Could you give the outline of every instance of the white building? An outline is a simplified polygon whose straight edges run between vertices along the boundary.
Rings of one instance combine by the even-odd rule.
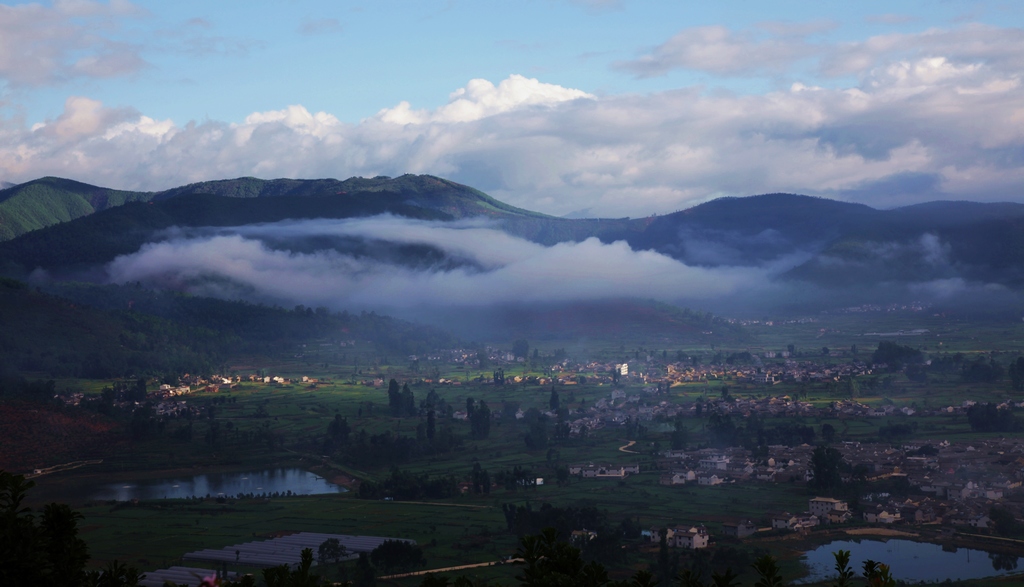
[[[721,484],[725,482],[725,479],[721,478],[714,474],[710,475],[700,475],[698,478],[698,485],[712,486]]]
[[[704,526],[702,525],[698,527],[692,527],[688,529],[675,529],[673,533],[676,546],[689,549],[698,549],[707,548],[709,540],[708,534]]]
[[[727,470],[730,462],[730,458],[720,455],[712,455],[700,459],[699,464],[699,468],[706,470]]]
[[[815,497],[809,501],[809,512],[813,515],[822,518],[828,515],[831,511],[836,510],[842,512],[849,510],[848,502],[828,497]]]

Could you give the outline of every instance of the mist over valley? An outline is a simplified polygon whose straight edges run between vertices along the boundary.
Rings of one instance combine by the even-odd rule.
[[[892,587],[929,582],[957,587],[996,587],[1021,583],[1024,523],[1024,8],[1012,2],[869,0],[855,3],[637,2],[632,0],[203,2],[198,0],[0,0],[0,586],[54,587]]]
[[[465,186],[426,175],[396,178],[302,181],[248,179],[200,184],[156,194],[130,194],[125,203],[0,243],[0,261],[10,273],[40,285],[69,278],[112,284],[137,283],[153,288],[288,307],[299,304],[339,311],[374,311],[429,321],[433,314],[508,308],[637,298],[743,317],[768,313],[797,314],[857,305],[921,302],[952,308],[983,301],[991,309],[1013,310],[1019,299],[1024,253],[1017,228],[1024,220],[1024,205],[941,202],[887,210],[817,198],[783,194],[720,199],[669,215],[637,219],[562,219],[513,208]],[[13,212],[15,194],[37,186],[61,185],[64,200],[105,190],[82,184],[44,180],[37,185],[8,187],[0,204]]]

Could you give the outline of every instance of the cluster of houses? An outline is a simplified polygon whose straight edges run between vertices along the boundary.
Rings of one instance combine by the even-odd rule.
[[[191,394],[192,390],[191,386],[187,385],[181,385],[173,386],[169,384],[163,384],[159,386],[158,396],[166,398]]]
[[[698,411],[705,412],[716,409],[719,413],[749,416],[752,412],[764,416],[816,416],[820,410],[809,403],[796,401],[787,396],[740,400],[725,402],[707,401],[699,407],[696,403],[687,405],[675,404],[657,398],[663,389],[656,385],[650,385],[641,388],[633,394],[620,389],[613,389],[608,397],[599,399],[580,413],[574,413],[569,422],[570,434],[575,435],[607,427],[624,425],[630,419],[648,421],[658,418],[671,419],[679,415],[693,417],[698,415]],[[548,416],[555,417],[553,412]]]
[[[988,514],[993,505],[1008,508],[1020,518],[1023,512],[1017,501],[1005,499],[1010,492],[1019,492],[1024,481],[1024,441],[1008,438],[955,443],[943,442],[935,446],[908,445],[898,448],[885,444],[846,442],[837,446],[850,469],[868,480],[890,479],[907,488],[912,498],[895,498],[887,494],[863,495],[857,517],[871,524],[920,524],[939,523],[985,529],[991,524]],[[666,451],[656,463],[662,471],[660,484],[669,485],[810,481],[814,476],[811,464],[812,446],[804,445],[795,447],[771,446],[767,457],[753,457],[743,448]],[[814,498],[807,513],[800,514],[781,513],[772,518],[772,527],[799,530],[822,524],[846,522],[854,515],[845,503],[827,498]]]
[[[790,382],[839,380],[840,378],[872,374],[872,367],[858,360],[834,365],[824,365],[818,362],[792,360],[790,351],[757,352],[752,356],[754,365],[717,365],[695,364],[690,361],[663,362],[655,355],[638,356],[636,360],[622,363],[593,361],[576,363],[566,359],[545,366],[546,375],[538,377],[508,374],[507,383],[527,383],[542,385],[577,385],[583,376],[588,384],[611,384],[615,382],[664,385],[666,389],[673,384],[727,379],[769,385],[786,381]],[[409,359],[452,363],[470,368],[480,368],[479,352],[468,349],[443,349],[424,356],[410,355]],[[491,365],[502,366],[521,364],[525,360],[508,352],[488,347],[485,352]],[[766,364],[762,362],[761,357],[768,359],[784,358],[785,362]],[[831,351],[830,356],[837,357],[850,355],[845,351]],[[446,381],[423,380],[428,383],[455,384],[455,380]]]
[[[688,526],[660,529],[652,529],[646,534],[651,542],[660,543],[662,533],[665,533],[666,542],[668,546],[693,550],[707,548],[709,544],[710,537],[704,525],[698,526]]]
[[[883,312],[887,313],[912,311],[910,312],[920,312],[930,309],[930,305],[919,301],[915,301],[906,304],[894,303],[886,305],[868,304],[843,308],[833,312],[839,314],[870,313]]]
[[[809,501],[809,510],[800,514],[792,514],[788,512],[780,512],[771,516],[771,528],[777,530],[784,530],[805,531],[822,524],[838,524],[848,522],[854,518],[847,502],[829,497],[815,497]]]
[[[320,379],[304,376],[293,378],[256,373],[243,376],[228,376],[214,375],[207,378],[196,376],[186,375],[180,378],[178,386],[163,385],[159,388],[162,392],[167,390],[184,389],[184,393],[189,393],[187,387],[195,387],[194,391],[217,391],[225,387],[231,389],[243,382],[250,382],[268,384],[288,384],[307,383],[314,384],[321,383]]]
[[[785,396],[772,396],[713,399],[686,404],[677,404],[658,398],[668,388],[656,383],[628,392],[620,388],[612,389],[608,397],[599,399],[582,411],[574,413],[569,423],[572,436],[606,427],[624,425],[629,419],[647,421],[658,418],[671,419],[677,416],[696,417],[713,411],[720,414],[747,417],[755,414],[763,419],[778,417],[851,418],[865,417],[870,418],[923,415],[962,416],[975,402],[967,400],[958,405],[953,405],[924,410],[909,406],[884,405],[870,406],[854,400],[839,400],[825,406],[817,406]],[[1024,408],[1024,401],[1004,401],[999,408]]]
[[[570,475],[578,476],[584,478],[625,478],[627,475],[640,473],[640,466],[636,464],[620,465],[587,463],[589,464],[573,464],[568,467]]]
[[[852,521],[855,517],[846,501],[833,498],[820,496],[809,499],[807,511],[800,513],[779,512],[769,516],[770,527],[759,528],[751,519],[722,524],[722,534],[740,539],[748,537],[762,531],[775,530],[786,530],[804,532],[821,525],[842,524]],[[665,534],[667,545],[687,549],[700,549],[709,547],[710,535],[704,525],[665,528],[653,528],[643,533],[651,543],[660,543],[662,534]],[[883,515],[870,508],[863,513],[863,519],[870,523],[893,523],[893,515],[898,522],[901,512]],[[986,516],[984,520],[974,519],[964,522],[978,528],[987,527],[981,524],[990,523]],[[920,508],[908,501],[905,510],[912,518]]]
[[[722,524],[722,534],[740,539],[748,537],[761,531],[776,530],[807,531],[819,525],[840,524],[854,520],[854,515],[846,501],[828,497],[813,497],[808,504],[808,511],[797,514],[782,512],[769,516],[770,527],[759,528],[751,519]],[[663,533],[669,546],[687,549],[700,549],[709,547],[710,535],[704,525],[665,528],[653,528],[643,533],[651,543],[660,543]],[[864,519],[869,520],[867,511]]]
[[[872,374],[873,370],[868,364],[858,361],[829,365],[808,361],[797,361],[788,359],[781,364],[764,365],[760,364],[740,366],[699,365],[693,366],[682,363],[672,363],[665,366],[666,373],[660,378],[661,382],[679,383],[694,382],[732,378],[740,382],[749,382],[769,385],[785,381],[790,382],[834,381],[844,378]],[[787,351],[764,353],[766,358],[785,357],[790,356]]]

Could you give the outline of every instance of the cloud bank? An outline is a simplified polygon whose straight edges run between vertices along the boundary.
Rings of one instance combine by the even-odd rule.
[[[689,29],[634,62],[619,65],[638,75],[656,75],[675,68],[701,66],[716,73],[763,72],[795,81],[768,93],[741,95],[692,87],[641,95],[598,95],[514,74],[497,83],[477,78],[451,94],[447,103],[435,109],[417,109],[405,101],[358,122],[343,122],[329,112],[311,112],[301,105],[253,113],[240,122],[156,120],[130,107],[111,107],[85,97],[69,97],[63,114],[27,128],[18,120],[0,121],[0,181],[22,182],[44,175],[57,175],[122,189],[162,189],[197,181],[243,176],[316,178],[430,173],[471,185],[517,206],[559,215],[586,208],[594,216],[643,216],[674,211],[718,196],[787,192],[835,197],[885,207],[938,199],[1006,200],[1019,198],[1024,176],[1024,94],[1020,73],[1024,58],[1024,31],[975,25],[910,34],[896,34],[825,46],[813,40],[814,28],[765,25],[753,33],[717,28]],[[812,59],[816,73],[803,78],[786,65]],[[820,88],[811,79],[855,80]],[[40,70],[56,76],[69,66]],[[710,39],[712,55],[700,53]]]
[[[34,3],[11,6],[0,4],[0,78],[13,87],[27,87],[48,85],[80,77],[105,78],[131,74],[145,67],[146,63],[139,54],[138,46],[116,40],[109,33],[117,28],[117,20],[140,15],[142,11],[126,0],[113,0],[107,4],[88,0],[59,0],[48,6]]]
[[[227,229],[204,229],[170,232],[163,241],[148,244],[134,254],[118,257],[106,267],[112,283],[137,282],[203,295],[284,304],[301,304],[339,309],[384,309],[425,307],[480,307],[507,304],[583,301],[638,297],[668,301],[713,299],[740,293],[766,281],[769,273],[765,269],[691,267],[657,252],[632,250],[625,242],[604,244],[594,238],[578,243],[563,243],[547,247],[506,234],[493,225],[477,220],[442,223],[383,216],[359,219],[292,221]],[[405,250],[404,258],[374,256],[375,242],[419,246]],[[330,246],[340,239],[359,241],[359,247]]]

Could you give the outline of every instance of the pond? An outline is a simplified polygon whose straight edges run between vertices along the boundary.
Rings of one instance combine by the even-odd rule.
[[[305,470],[294,468],[278,468],[242,473],[225,473],[205,474],[188,477],[162,479],[149,481],[115,483],[101,486],[93,493],[93,499],[127,501],[134,499],[144,500],[201,497],[234,497],[240,494],[269,495],[278,494],[307,495],[341,493],[347,490]]]
[[[833,552],[846,549],[851,552],[850,565],[859,576],[865,560],[871,560],[889,565],[894,578],[911,581],[941,582],[947,579],[958,580],[976,579],[1020,572],[1018,568],[1018,557],[965,548],[945,547],[938,544],[913,542],[908,540],[893,539],[888,541],[872,540],[846,541],[835,541],[805,553],[803,560],[811,573],[800,582],[807,583],[826,580],[835,576]]]

